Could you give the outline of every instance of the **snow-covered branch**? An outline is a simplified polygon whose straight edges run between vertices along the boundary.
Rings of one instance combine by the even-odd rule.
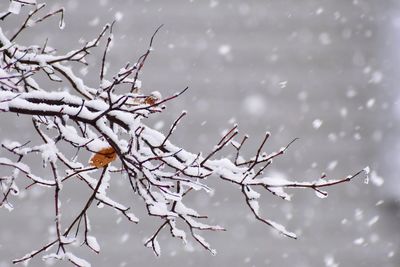
[[[164,112],[167,104],[180,96],[187,88],[173,95],[164,97],[158,92],[145,92],[140,89],[140,74],[151,51],[155,35],[160,28],[156,30],[150,41],[148,50],[133,64],[128,63],[108,80],[104,70],[110,43],[112,39],[112,25],[106,25],[94,39],[81,47],[62,55],[46,45],[25,47],[18,44],[18,37],[31,27],[53,16],[61,16],[60,28],[64,27],[64,9],[40,15],[46,6],[32,1],[20,1],[12,0],[9,10],[0,14],[1,20],[19,12],[18,8],[24,7],[33,9],[16,32],[8,37],[0,26],[0,113],[13,113],[32,117],[32,129],[40,138],[40,142],[29,141],[22,144],[16,141],[3,141],[2,146],[10,155],[10,159],[0,157],[0,165],[10,169],[11,175],[0,178],[0,206],[12,210],[12,196],[19,193],[17,182],[25,177],[28,181],[27,190],[35,186],[42,186],[54,191],[55,236],[46,244],[17,260],[13,263],[25,262],[42,253],[49,253],[42,258],[67,260],[78,266],[90,266],[87,262],[68,251],[71,244],[79,242],[95,252],[100,253],[100,245],[92,234],[88,212],[94,202],[99,202],[121,213],[131,222],[138,223],[139,219],[131,212],[130,203],[118,203],[108,192],[110,176],[124,176],[128,187],[142,199],[149,215],[159,218],[161,224],[144,244],[160,256],[161,250],[157,238],[160,232],[168,228],[172,236],[187,242],[188,235],[211,253],[215,253],[208,242],[199,234],[203,231],[225,231],[223,227],[205,222],[208,217],[187,206],[186,196],[199,190],[212,191],[207,184],[207,178],[213,176],[238,187],[254,217],[291,239],[297,236],[278,223],[261,215],[259,199],[261,193],[255,190],[264,190],[288,201],[292,197],[284,190],[288,188],[313,189],[321,198],[327,195],[323,188],[347,182],[369,170],[365,169],[350,176],[335,180],[319,179],[309,182],[290,181],[267,175],[266,171],[274,159],[284,154],[295,139],[274,153],[264,152],[264,146],[271,134],[267,132],[251,158],[242,158],[242,149],[247,139],[247,135],[236,141],[240,137],[238,126],[234,125],[221,139],[209,153],[192,153],[169,140],[187,112],[182,113],[172,124],[169,131],[164,134],[147,126],[146,119],[156,113]],[[82,208],[71,222],[62,220],[61,198],[66,180],[75,180],[88,188],[91,192]],[[76,75],[71,64],[85,64],[91,50],[100,46],[107,35],[99,76],[100,82],[97,88],[87,86],[82,78]],[[34,175],[30,167],[23,163],[25,159],[40,154],[44,165],[52,175],[52,179],[47,180]],[[54,91],[48,87],[43,87],[34,79],[42,72],[53,82],[64,82],[69,91]],[[236,152],[233,161],[223,155],[225,147],[232,145]],[[78,151],[71,157],[66,154],[66,145]],[[85,151],[92,153],[91,159],[87,158]],[[178,222],[182,229],[177,227]]]

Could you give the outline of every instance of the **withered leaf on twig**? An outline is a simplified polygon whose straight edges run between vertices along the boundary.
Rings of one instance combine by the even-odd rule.
[[[89,161],[90,165],[96,167],[96,168],[100,168],[105,166],[116,159],[116,153],[113,147],[109,146],[111,147],[104,148],[99,151],[93,155]]]

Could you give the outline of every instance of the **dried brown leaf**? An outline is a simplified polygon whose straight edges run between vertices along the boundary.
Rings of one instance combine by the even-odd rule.
[[[102,149],[93,155],[89,161],[90,165],[95,167],[97,168],[101,168],[107,165],[111,162],[115,160],[117,155],[113,147],[108,147]]]

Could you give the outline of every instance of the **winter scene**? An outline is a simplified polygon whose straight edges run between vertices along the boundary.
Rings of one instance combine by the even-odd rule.
[[[291,266],[295,267],[400,266],[400,90],[398,83],[400,64],[400,2],[395,0],[382,1],[366,0],[248,0],[130,0],[0,0],[0,267],[23,266],[156,266]]]

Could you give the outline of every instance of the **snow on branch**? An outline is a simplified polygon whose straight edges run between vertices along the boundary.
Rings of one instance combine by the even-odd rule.
[[[101,203],[123,215],[129,221],[139,223],[138,219],[131,210],[130,203],[118,203],[108,192],[111,175],[123,177],[131,191],[140,197],[149,215],[161,221],[160,225],[144,244],[160,256],[161,248],[157,238],[160,232],[167,228],[172,236],[181,239],[185,244],[190,237],[214,255],[215,251],[201,235],[202,231],[225,231],[222,226],[206,224],[207,217],[186,205],[186,196],[200,190],[211,191],[206,181],[209,176],[219,177],[221,181],[236,185],[256,219],[288,237],[297,238],[294,234],[278,223],[261,215],[259,198],[264,190],[288,201],[292,197],[284,190],[288,188],[311,189],[324,198],[327,194],[323,188],[351,181],[363,172],[368,173],[368,168],[349,176],[334,180],[320,179],[310,182],[289,181],[281,178],[267,176],[265,170],[271,165],[273,160],[286,152],[295,139],[277,151],[270,153],[264,151],[264,146],[270,136],[267,132],[251,158],[242,158],[242,149],[247,139],[247,135],[237,141],[240,135],[236,124],[219,141],[209,153],[193,153],[171,142],[170,138],[185,115],[185,111],[173,122],[169,131],[164,134],[147,126],[146,119],[165,110],[167,104],[185,92],[187,87],[171,96],[163,96],[158,92],[145,92],[140,89],[140,74],[151,51],[157,29],[150,40],[148,50],[133,63],[128,63],[107,80],[104,69],[112,36],[112,24],[105,26],[93,40],[61,56],[46,45],[25,47],[18,44],[18,37],[30,28],[54,16],[60,16],[60,28],[64,27],[64,9],[42,14],[46,4],[37,4],[32,0],[19,1],[11,0],[9,10],[0,14],[1,21],[13,14],[18,14],[21,7],[32,8],[26,19],[14,34],[6,35],[0,26],[0,113],[12,113],[32,117],[32,129],[40,138],[40,142],[29,141],[22,143],[7,140],[2,142],[2,148],[9,154],[9,158],[0,158],[0,165],[11,172],[9,176],[0,177],[0,206],[12,211],[12,196],[19,193],[17,182],[24,179],[28,182],[27,190],[36,186],[42,186],[54,192],[54,220],[56,232],[46,244],[18,259],[14,263],[26,262],[41,253],[44,260],[51,259],[67,260],[77,266],[91,266],[88,262],[71,253],[69,245],[80,243],[96,253],[100,253],[100,245],[91,232],[89,212],[94,203]],[[73,180],[90,190],[87,200],[71,222],[62,220],[61,197],[66,180]],[[73,70],[73,64],[87,64],[86,59],[92,49],[98,48],[106,37],[99,76],[100,80],[98,87],[89,87]],[[41,155],[44,167],[48,169],[52,178],[45,179],[33,174],[34,170],[24,163],[25,159]],[[35,79],[41,72],[54,82],[63,82],[70,91],[56,92],[47,87],[42,87]],[[236,151],[233,161],[223,155],[224,148],[231,144]],[[77,152],[70,157],[66,152],[66,144]],[[87,159],[87,152],[93,155]]]

